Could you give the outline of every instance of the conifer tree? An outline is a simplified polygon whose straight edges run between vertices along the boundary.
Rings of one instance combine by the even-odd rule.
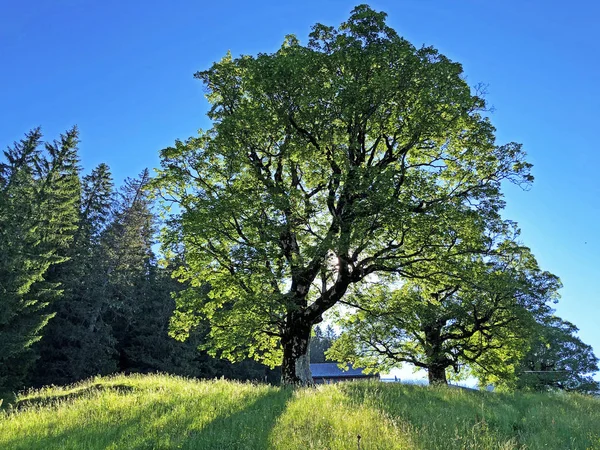
[[[155,257],[152,248],[155,231],[155,217],[152,211],[150,195],[146,188],[150,178],[149,172],[146,168],[137,179],[127,179],[119,192],[112,221],[103,237],[103,245],[107,248],[108,265],[107,270],[110,302],[106,317],[112,327],[119,359],[118,365],[121,370],[127,370],[130,364],[125,348],[131,345],[132,338],[135,334],[134,326],[144,304],[148,302],[149,298],[155,295],[153,283],[155,275]],[[165,299],[170,304],[170,296]]]
[[[57,265],[68,260],[68,250],[77,226],[77,212],[79,160],[77,154],[78,130],[74,127],[52,143],[47,143],[41,150],[42,136],[39,128],[33,130],[26,135],[24,139],[10,147],[4,153],[5,161],[0,166],[0,391],[7,393],[22,387],[29,368],[37,357],[31,346],[41,338],[41,331],[53,315],[47,306],[61,295],[60,283],[55,282],[53,272]]]
[[[93,375],[110,373],[116,370],[114,343],[111,327],[102,319],[106,310],[108,289],[106,248],[102,245],[101,237],[110,219],[114,195],[112,177],[107,164],[101,164],[83,179],[79,215],[80,219],[73,245],[70,250],[70,261],[64,264],[59,274],[63,289],[63,297],[53,304],[54,318],[49,324],[38,348],[41,356],[32,379],[34,385],[70,383]]]

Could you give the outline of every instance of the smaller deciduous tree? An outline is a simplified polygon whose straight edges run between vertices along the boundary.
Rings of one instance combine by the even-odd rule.
[[[556,316],[548,314],[537,325],[532,334],[532,340],[529,351],[523,357],[518,368],[517,388],[533,390],[549,390],[556,389],[589,393],[598,393],[600,389],[600,384],[594,380],[592,374],[598,371],[598,359],[593,352],[592,347],[582,342],[580,338],[576,336],[578,329],[575,325]]]
[[[357,309],[357,313],[345,316],[341,321],[344,331],[328,353],[329,357],[378,371],[397,367],[403,363],[409,363],[427,370],[430,383],[447,383],[447,369],[452,368],[457,374],[462,366],[478,366],[479,372],[505,377],[514,370],[514,362],[529,335],[528,330],[534,325],[533,313],[544,308],[545,303],[555,296],[559,283],[556,277],[539,269],[529,250],[506,241],[496,249],[497,256],[471,258],[453,272],[417,280],[408,281],[396,289],[378,283],[356,292],[347,303]]]

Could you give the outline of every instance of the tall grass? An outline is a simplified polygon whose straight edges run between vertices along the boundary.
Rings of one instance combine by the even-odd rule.
[[[578,395],[502,394],[438,387],[426,387],[373,382],[349,383],[294,390],[269,386],[222,381],[195,381],[171,376],[149,375],[145,376],[118,376],[93,380],[63,388],[49,388],[22,394],[11,411],[0,412],[0,449],[7,449],[253,449],[362,449],[600,449],[600,400]]]

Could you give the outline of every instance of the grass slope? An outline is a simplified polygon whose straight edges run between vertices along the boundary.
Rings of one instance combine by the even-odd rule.
[[[211,449],[362,449],[600,449],[600,400],[577,395],[505,394],[373,382],[326,385],[311,389],[289,389],[224,381],[197,381],[161,375],[100,378],[64,388],[49,388],[21,395],[13,410],[0,413],[0,449]]]

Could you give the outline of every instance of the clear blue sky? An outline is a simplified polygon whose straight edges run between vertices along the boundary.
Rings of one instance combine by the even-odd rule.
[[[229,50],[234,54],[276,51],[286,34],[292,33],[304,40],[315,21],[337,26],[359,1],[324,0],[280,1],[182,1],[0,0],[0,146],[5,147],[31,128],[40,124],[49,139],[76,123],[81,128],[81,161],[87,171],[102,161],[109,164],[118,183],[148,167],[158,166],[158,150],[209,125],[204,115],[207,108],[201,84],[192,78],[193,72],[206,68]],[[505,216],[520,222],[524,242],[532,248],[542,267],[559,275],[564,283],[558,314],[580,327],[580,337],[600,354],[600,185],[599,181],[600,155],[595,138],[600,127],[600,39],[598,35],[600,6],[592,0],[559,1],[555,0],[380,0],[371,2],[371,7],[388,12],[388,23],[415,45],[432,45],[463,66],[470,84],[487,83],[499,142],[513,141],[522,142],[534,166],[535,184],[528,193],[508,186],[505,193],[508,203]]]

